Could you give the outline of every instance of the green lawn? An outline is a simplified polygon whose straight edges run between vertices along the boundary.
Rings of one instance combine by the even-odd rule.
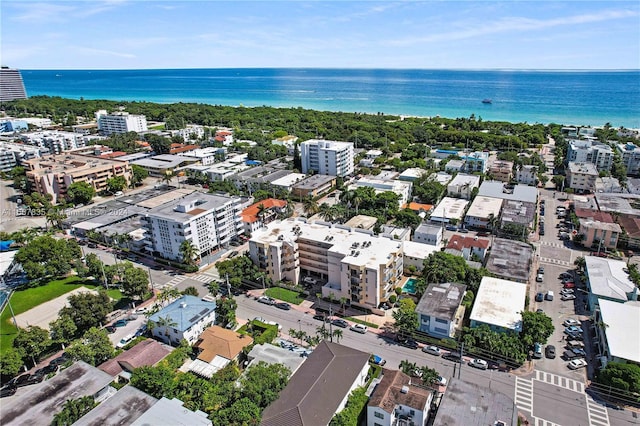
[[[289,303],[298,305],[304,301],[305,299],[301,297],[298,292],[278,287],[273,287],[266,290],[265,293],[266,295],[275,299],[281,300]]]
[[[34,307],[63,295],[82,286],[92,289],[99,289],[93,281],[84,280],[75,276],[59,280],[52,281],[45,285],[37,287],[17,291],[12,294],[10,301],[14,314],[18,315],[29,310]],[[11,311],[7,305],[0,316],[0,353],[11,346],[17,330],[11,318]],[[119,300],[123,297],[119,290],[108,290],[109,296],[115,300]]]

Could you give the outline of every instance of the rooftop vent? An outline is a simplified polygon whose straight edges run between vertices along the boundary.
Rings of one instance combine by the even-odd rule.
[[[185,302],[181,302],[179,306],[183,309],[187,307],[187,303]]]
[[[409,387],[405,385],[406,386],[402,386],[401,391],[401,393],[406,394],[409,392]]]

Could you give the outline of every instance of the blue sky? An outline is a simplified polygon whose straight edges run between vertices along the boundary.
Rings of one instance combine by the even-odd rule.
[[[1,26],[0,58],[3,65],[24,69],[128,69],[151,68],[301,67],[490,69],[495,68],[541,69],[640,69],[640,1],[504,2],[474,1],[384,1],[262,1],[258,2],[240,1],[59,1],[3,0],[0,4]]]

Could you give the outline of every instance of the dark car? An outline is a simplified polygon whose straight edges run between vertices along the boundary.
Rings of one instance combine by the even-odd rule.
[[[447,360],[457,362],[461,362],[461,357],[462,357],[461,353],[457,352],[449,352],[451,353],[446,353],[442,355],[442,359],[443,358]]]
[[[478,232],[477,235],[479,237],[486,237],[490,235],[488,234],[490,233],[482,231],[484,232]]]
[[[317,314],[313,316],[313,319],[325,322],[330,322],[330,319],[326,316],[322,314]]]
[[[569,350],[565,350],[563,354],[563,358],[566,360],[572,360],[580,358],[584,358],[584,355],[581,354],[573,351],[575,350],[573,349]]]
[[[458,231],[458,232],[463,233],[468,233],[469,231],[465,228],[460,228]]]
[[[291,308],[290,304],[283,302],[279,302],[281,303],[276,303],[275,306],[276,307],[283,310],[290,310]]]
[[[335,319],[331,321],[332,325],[334,325],[341,328],[346,328],[350,325],[344,320],[340,319]]]
[[[406,347],[412,349],[416,349],[418,348],[418,344],[415,340],[408,338],[397,338],[397,341],[398,345]]]
[[[556,356],[556,351],[555,346],[551,345],[547,345],[545,349],[545,356],[550,359],[554,359]]]
[[[535,300],[537,302],[543,302],[544,298],[544,293],[540,292],[539,291],[536,295]]]
[[[91,242],[87,244],[88,247],[94,249],[96,249],[98,247],[96,243]]]
[[[87,244],[87,242],[83,240],[79,240],[77,241],[78,245],[82,246],[86,246]]]
[[[107,333],[114,333],[116,331],[116,327],[114,326],[108,326],[104,328],[109,332]]]
[[[21,387],[26,386],[30,384],[32,384],[28,382],[30,381],[32,376],[30,376],[32,375],[27,373],[20,376],[16,378],[12,385],[16,387]]]
[[[49,365],[54,365],[56,366],[61,365],[65,363],[71,359],[66,353],[63,353],[61,356],[54,359],[50,361]]]
[[[15,394],[17,390],[17,387],[13,386],[10,386],[0,389],[0,398],[11,396]]]
[[[229,254],[228,258],[232,258],[238,255],[239,253],[237,251],[233,251]]]
[[[456,231],[459,229],[456,226],[452,225],[447,225],[446,228],[446,230],[452,231]]]
[[[117,320],[114,324],[113,322],[113,326],[118,327],[125,327],[127,324],[127,320],[123,319],[119,319],[121,320]]]

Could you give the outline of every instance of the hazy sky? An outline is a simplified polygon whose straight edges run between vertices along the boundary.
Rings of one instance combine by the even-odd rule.
[[[123,69],[158,68],[296,67],[408,68],[627,69],[640,69],[640,2],[634,1],[504,2],[476,1],[335,1],[133,1],[54,1],[2,0],[0,4],[1,26],[0,59],[3,65],[24,69]]]

